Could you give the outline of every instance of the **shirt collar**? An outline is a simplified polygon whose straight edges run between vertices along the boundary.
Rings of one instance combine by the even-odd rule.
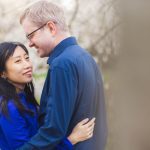
[[[77,45],[77,41],[76,41],[75,37],[69,37],[65,39],[58,44],[53,50],[48,59],[47,63],[50,64],[51,64],[51,63],[53,60],[54,59],[58,56],[68,47],[72,45]]]

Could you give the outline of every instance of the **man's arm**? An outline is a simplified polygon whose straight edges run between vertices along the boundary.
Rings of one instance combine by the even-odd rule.
[[[51,88],[49,95],[47,99],[47,108],[46,115],[43,126],[41,126],[37,134],[27,143],[22,147],[17,150],[38,150],[36,149],[45,150],[51,150],[65,137],[70,120],[72,116],[77,95],[77,82],[70,71],[67,71],[62,68],[58,67],[56,67],[51,70],[50,76],[51,76],[50,82]]]

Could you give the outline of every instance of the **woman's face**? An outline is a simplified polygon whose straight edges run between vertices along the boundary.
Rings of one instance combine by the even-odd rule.
[[[17,46],[15,50],[13,55],[10,57],[9,58],[6,63],[6,71],[4,73],[7,79],[15,85],[19,85],[23,86],[27,83],[31,82],[32,80],[32,64],[27,53],[24,50],[24,49],[19,46]]]

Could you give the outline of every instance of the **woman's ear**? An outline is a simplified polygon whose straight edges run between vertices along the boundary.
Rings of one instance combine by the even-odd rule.
[[[0,77],[6,79],[7,79],[6,73],[5,72],[1,72],[3,73],[0,73]]]

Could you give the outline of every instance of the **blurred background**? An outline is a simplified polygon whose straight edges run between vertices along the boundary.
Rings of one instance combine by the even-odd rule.
[[[150,1],[132,0],[133,1],[125,0],[126,1],[118,0],[54,0],[52,1],[64,7],[71,34],[77,37],[79,44],[90,52],[100,67],[103,77],[105,91],[108,129],[108,137],[106,150],[150,150],[150,94],[150,60],[150,17]],[[25,9],[30,4],[35,2],[35,0],[0,0],[0,42],[7,41],[19,41],[23,43],[28,47],[24,32],[19,23],[19,15],[23,9]],[[30,56],[34,66],[34,82],[36,90],[36,96],[39,101],[44,81],[47,71],[46,59],[40,59],[36,54],[35,50],[29,48]]]

